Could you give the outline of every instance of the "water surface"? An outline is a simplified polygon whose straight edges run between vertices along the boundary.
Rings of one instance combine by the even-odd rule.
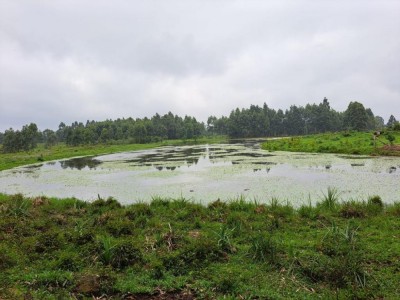
[[[228,200],[243,195],[249,200],[255,199],[261,202],[269,202],[273,196],[283,201],[289,200],[293,205],[318,201],[329,187],[336,187],[341,193],[341,199],[365,200],[372,195],[380,195],[385,202],[389,203],[400,200],[400,158],[338,155],[332,154],[314,154],[279,152],[268,152],[260,149],[259,143],[247,141],[243,143],[159,148],[151,150],[129,152],[93,157],[78,158],[31,165],[0,172],[0,193],[21,193],[31,196],[43,195],[61,197],[75,197],[86,200],[112,196],[123,203],[131,203],[139,201],[148,201],[155,196],[171,198],[184,197],[204,204],[217,199]]]

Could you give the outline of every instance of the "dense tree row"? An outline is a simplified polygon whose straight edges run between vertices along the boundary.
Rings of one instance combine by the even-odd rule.
[[[0,134],[0,141],[3,152],[10,152],[25,151],[35,148],[38,142],[44,143],[47,148],[59,142],[64,142],[68,145],[74,146],[86,144],[94,144],[112,142],[146,143],[170,139],[191,139],[207,134],[217,134],[228,135],[234,138],[297,135],[330,132],[344,130],[371,130],[380,129],[385,126],[383,118],[378,116],[374,116],[373,112],[358,102],[351,102],[345,112],[337,112],[331,108],[328,100],[324,98],[320,104],[308,104],[304,107],[293,105],[288,109],[284,111],[280,109],[276,110],[269,108],[266,103],[261,107],[252,105],[247,109],[241,109],[237,108],[231,112],[229,116],[223,116],[219,118],[212,116],[208,118],[207,127],[192,117],[187,116],[183,118],[169,112],[161,117],[158,113],[151,118],[135,119],[131,118],[101,121],[102,122],[87,121],[86,124],[75,122],[70,125],[60,123],[58,130],[54,131],[49,129],[39,132],[36,124],[24,125],[21,131],[10,129]],[[400,131],[400,124],[392,114],[386,126]]]
[[[146,118],[142,119],[134,119],[130,118],[126,119],[108,120],[99,122],[91,121],[87,121],[86,124],[75,122],[68,126],[62,122],[57,131],[47,129],[42,132],[38,132],[36,125],[32,124],[23,127],[22,131],[6,130],[5,133],[0,135],[0,140],[3,144],[3,152],[15,152],[35,148],[38,141],[44,143],[47,148],[59,142],[64,142],[68,145],[75,146],[87,144],[91,144],[106,143],[112,141],[126,141],[132,143],[145,143],[170,139],[195,139],[205,134],[205,125],[199,122],[193,117],[186,116],[182,118],[170,112],[162,117],[158,113],[150,119]]]
[[[285,111],[271,109],[265,103],[262,107],[251,105],[249,109],[236,109],[232,111],[228,117],[217,118],[214,116],[208,117],[207,127],[208,131],[217,134],[227,134],[232,137],[249,137],[278,136],[297,135],[339,131],[340,130],[373,130],[385,127],[383,117],[375,116],[369,108],[364,108],[363,104],[356,102],[351,102],[345,112],[337,112],[331,108],[328,99],[324,98],[320,104],[308,104],[304,107],[300,107],[293,105]],[[392,115],[388,125],[392,126],[396,121]]]
[[[69,126],[61,123],[58,129],[55,133],[57,140],[73,146],[85,144],[90,144],[105,143],[111,141],[119,141],[126,140],[133,143],[145,143],[170,139],[187,139],[196,138],[205,134],[205,127],[203,123],[199,123],[195,118],[187,116],[184,118],[169,113],[163,116],[157,114],[151,118],[135,119],[130,118],[126,119],[108,120],[100,122],[91,121],[87,121],[86,124],[75,122]]]
[[[3,147],[2,145],[3,152],[10,152],[27,151],[32,149],[36,147],[40,135],[36,124],[32,123],[23,127],[21,131],[17,130],[15,131],[12,129],[6,130],[2,137],[2,141]]]

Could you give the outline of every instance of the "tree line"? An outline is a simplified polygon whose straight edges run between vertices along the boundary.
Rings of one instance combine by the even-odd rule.
[[[156,114],[152,118],[134,119],[132,118],[102,121],[98,122],[94,121],[87,121],[85,125],[84,123],[75,121],[70,126],[61,121],[56,131],[47,129],[39,133],[37,126],[33,123],[24,127],[21,131],[17,130],[15,131],[11,128],[0,135],[0,143],[2,143],[3,152],[16,152],[29,150],[35,148],[37,143],[43,143],[47,147],[51,147],[59,142],[63,142],[70,146],[76,146],[90,144],[96,144],[113,142],[142,143],[156,142],[169,139],[196,139],[201,136],[205,135],[205,127],[204,123],[198,122],[194,117],[186,116],[183,118],[169,112],[163,116]],[[30,129],[29,134],[27,134],[27,129]]]
[[[358,102],[351,102],[345,112],[339,112],[332,109],[327,98],[324,98],[322,102],[318,104],[307,104],[305,107],[293,105],[288,109],[284,111],[280,109],[276,110],[270,108],[264,103],[263,107],[252,105],[247,109],[238,109],[233,110],[228,117],[224,116],[220,118],[213,116],[209,117],[207,123],[208,131],[217,134],[226,134],[232,137],[240,138],[247,137],[280,136],[305,135],[310,134],[348,130],[354,130],[359,131],[380,129],[385,126],[383,117],[375,116],[370,108],[365,108],[364,105]],[[392,126],[397,122],[394,116],[391,116],[387,125]]]
[[[241,109],[237,108],[231,111],[230,115],[220,117],[210,116],[205,124],[198,121],[193,117],[187,116],[183,118],[170,112],[162,116],[155,114],[152,118],[135,119],[131,118],[101,121],[88,121],[84,124],[76,121],[68,126],[62,121],[56,131],[47,129],[42,132],[38,130],[37,125],[33,123],[26,125],[20,130],[15,130],[11,128],[0,134],[0,140],[3,152],[10,152],[27,151],[35,148],[38,143],[44,143],[45,147],[50,147],[60,142],[73,146],[114,142],[119,143],[146,143],[172,139],[195,139],[204,135],[227,135],[233,138],[237,138],[299,135],[350,130],[362,131],[367,130],[379,130],[385,126],[383,117],[374,115],[371,109],[358,102],[350,102],[345,112],[338,112],[331,108],[328,99],[324,98],[320,104],[308,104],[304,107],[293,105],[284,111],[280,109],[276,110],[269,108],[265,102],[262,107],[255,105]],[[386,126],[399,130],[400,124],[392,114]]]

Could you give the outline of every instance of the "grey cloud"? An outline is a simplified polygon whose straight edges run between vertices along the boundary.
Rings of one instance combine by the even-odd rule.
[[[345,110],[349,101],[359,100],[386,119],[391,114],[400,115],[397,107],[400,96],[400,59],[398,55],[400,51],[400,3],[396,1],[158,1],[17,1],[5,0],[0,3],[0,130],[34,121],[42,128],[55,128],[60,121],[69,122],[124,117],[140,117],[171,111],[175,113],[193,115],[204,121],[210,115],[229,114],[231,109],[265,102],[275,108],[288,108],[291,104],[304,105],[308,102],[319,102],[326,95],[335,109]]]

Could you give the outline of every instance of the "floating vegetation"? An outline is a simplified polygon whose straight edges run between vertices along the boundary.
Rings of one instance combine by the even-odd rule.
[[[31,169],[40,168],[44,165],[42,164],[36,164],[32,165],[24,166],[25,169]]]
[[[207,201],[202,199],[226,199],[238,196],[248,187],[247,196],[261,199],[264,195],[296,199],[300,204],[311,196],[317,199],[323,189],[327,189],[330,185],[339,186],[346,196],[357,198],[379,193],[385,203],[397,202],[400,191],[399,158],[362,158],[353,156],[339,157],[335,154],[317,154],[282,152],[277,151],[272,154],[258,148],[258,143],[234,144],[175,147],[164,147],[150,150],[120,153],[95,157],[78,158],[32,166],[28,168],[18,168],[0,173],[0,192],[17,193],[21,192],[30,195],[48,195],[62,197],[70,197],[74,196],[87,200],[92,200],[93,195],[115,196],[126,204],[139,201],[147,201],[156,194],[166,197],[187,197],[194,200]]]
[[[363,163],[352,163],[351,166],[354,167],[361,167],[366,165]]]
[[[68,169],[66,168],[82,170],[87,167],[91,169],[95,168],[102,163],[102,162],[98,160],[93,157],[78,157],[80,158],[76,158],[65,160],[60,161],[60,164],[63,169]]]

